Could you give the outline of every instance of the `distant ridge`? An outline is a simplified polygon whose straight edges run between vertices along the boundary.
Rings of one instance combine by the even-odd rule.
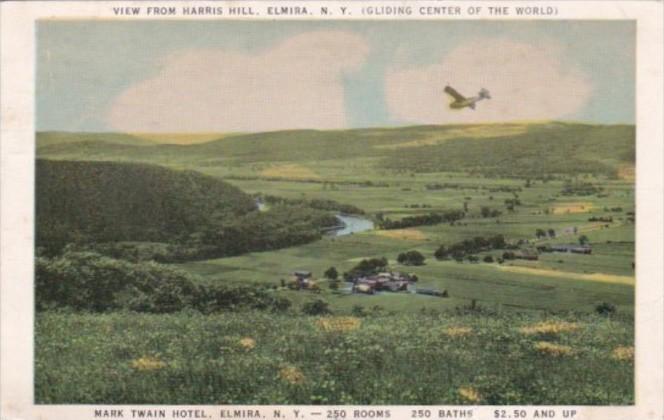
[[[96,140],[88,134],[82,137],[73,136],[69,141],[44,145],[38,141],[38,156],[54,159],[85,160],[125,160],[157,163],[180,164],[194,168],[219,165],[226,163],[239,164],[314,161],[342,159],[377,158],[377,164],[394,170],[418,172],[458,171],[521,177],[530,177],[558,173],[587,173],[615,175],[619,167],[634,164],[635,154],[635,126],[625,124],[607,125],[561,121],[519,122],[474,124],[426,125],[386,128],[364,128],[341,130],[320,130],[302,129],[232,135],[225,138],[189,145],[161,144],[127,144],[128,136],[118,135],[122,142],[118,143],[112,134],[100,134]]]

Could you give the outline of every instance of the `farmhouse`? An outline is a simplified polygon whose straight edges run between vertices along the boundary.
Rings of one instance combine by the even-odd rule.
[[[414,281],[414,277],[409,275],[397,272],[382,272],[377,274],[356,278],[353,282],[354,284],[352,289],[354,293],[363,293],[372,294],[378,291],[388,291],[392,292],[407,291],[410,284]]]
[[[289,287],[295,289],[307,289],[316,291],[318,290],[318,286],[312,275],[313,274],[309,271],[298,270],[293,272],[291,281],[289,283]]]

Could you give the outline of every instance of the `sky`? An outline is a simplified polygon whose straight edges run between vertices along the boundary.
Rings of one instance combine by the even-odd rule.
[[[40,21],[37,28],[37,130],[186,133],[201,132],[251,132],[301,128],[328,129],[410,125],[547,120],[567,120],[600,123],[635,123],[635,24],[631,21],[294,21]],[[480,102],[476,109],[450,110],[450,99],[442,91],[447,83],[466,96],[474,96],[482,87],[490,90],[492,99]]]

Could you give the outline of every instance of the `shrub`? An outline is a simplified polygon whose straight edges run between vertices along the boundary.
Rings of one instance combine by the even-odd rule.
[[[153,262],[137,264],[105,257],[91,252],[68,252],[54,259],[36,258],[36,302],[38,310],[50,306],[69,307],[76,310],[85,310],[99,312],[121,308],[145,312],[172,312],[191,306],[196,288],[189,274]]]
[[[347,273],[344,273],[344,278],[349,281],[359,277],[375,274],[381,271],[384,271],[388,264],[388,260],[384,257],[378,258],[364,259],[361,261]]]
[[[404,253],[400,253],[397,258],[398,262],[405,265],[413,265],[418,266],[424,264],[425,258],[420,252],[414,250],[408,251]]]
[[[354,305],[351,311],[351,314],[354,316],[359,317],[363,317],[367,315],[367,314],[363,306],[359,305]]]
[[[271,303],[271,307],[274,312],[284,312],[288,310],[292,305],[292,302],[288,299],[284,297],[274,297]]]
[[[505,260],[511,260],[515,259],[515,253],[510,251],[505,251],[502,256],[502,259]]]
[[[484,257],[483,261],[486,263],[492,263],[494,262],[494,258],[490,255],[488,255]]]
[[[302,312],[308,315],[323,315],[331,313],[329,309],[329,305],[326,301],[319,299],[314,300],[305,303],[302,308]]]
[[[616,311],[616,306],[612,304],[607,302],[603,302],[595,306],[595,312],[601,315],[608,316],[614,314]]]
[[[331,280],[335,280],[337,279],[339,274],[335,267],[330,267],[324,272],[324,276],[329,279]]]
[[[449,258],[449,254],[445,246],[444,245],[440,245],[440,247],[435,251],[434,256],[436,259],[441,260],[447,259]]]

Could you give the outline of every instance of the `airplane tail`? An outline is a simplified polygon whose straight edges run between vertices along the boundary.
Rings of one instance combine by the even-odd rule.
[[[487,89],[483,88],[478,93],[480,99],[491,99],[490,93]]]

